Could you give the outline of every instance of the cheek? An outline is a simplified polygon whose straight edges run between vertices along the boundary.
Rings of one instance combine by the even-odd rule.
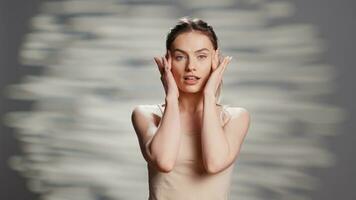
[[[184,67],[186,63],[183,61],[178,61],[172,60],[172,68],[174,66],[178,68]]]
[[[211,58],[207,58],[202,61],[200,62],[204,65],[207,66],[211,66],[212,65],[212,61]]]
[[[179,67],[175,66],[172,65],[171,71],[173,76],[176,81],[178,81],[182,75],[182,72],[179,71]]]
[[[180,75],[181,76],[185,74],[185,71],[186,65],[184,61],[178,61],[180,62],[175,61],[177,62],[172,61],[172,66],[171,70],[175,77],[177,77],[178,80]]]
[[[212,61],[209,59],[204,60],[206,61],[201,62],[201,64],[204,69],[208,69],[210,72],[212,69]]]
[[[204,78],[209,78],[213,71],[211,66],[207,66],[204,68],[205,69],[201,71],[202,76],[204,76]]]

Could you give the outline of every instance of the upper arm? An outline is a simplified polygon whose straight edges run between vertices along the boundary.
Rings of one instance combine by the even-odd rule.
[[[231,108],[230,112],[230,118],[229,120],[224,127],[224,132],[226,136],[229,148],[229,153],[223,167],[224,169],[228,167],[235,162],[236,158],[237,158],[244,140],[249,128],[250,124],[250,115],[248,111],[244,108],[239,107],[237,108]]]
[[[135,130],[139,142],[141,153],[142,151],[143,156],[148,163],[149,163],[153,162],[150,153],[149,149],[149,145],[157,129],[156,123],[155,122],[153,113],[146,107],[148,106],[140,105],[134,108],[132,112],[131,118],[132,124]]]

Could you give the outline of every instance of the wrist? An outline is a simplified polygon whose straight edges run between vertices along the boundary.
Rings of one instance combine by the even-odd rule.
[[[178,97],[176,96],[166,96],[165,99],[166,104],[167,102],[172,103],[178,103]]]
[[[204,98],[216,99],[214,98],[216,98],[215,94],[214,94],[210,92],[204,92],[203,94]]]
[[[205,95],[204,93],[204,102],[214,102],[215,104],[216,100],[216,96],[214,94],[210,94],[206,93]]]

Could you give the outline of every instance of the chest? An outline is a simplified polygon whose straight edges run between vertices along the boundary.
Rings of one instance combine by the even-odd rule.
[[[193,134],[199,133],[201,132],[202,122],[203,117],[202,114],[193,115],[195,116],[181,114],[180,117],[180,122],[181,132],[185,133],[189,133]]]

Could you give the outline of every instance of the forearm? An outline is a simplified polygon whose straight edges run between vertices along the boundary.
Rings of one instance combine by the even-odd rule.
[[[203,160],[205,167],[208,171],[216,171],[219,167],[225,160],[229,152],[229,148],[226,136],[225,136],[223,128],[220,122],[220,116],[216,110],[215,96],[211,95],[204,95],[204,107],[203,111],[202,134],[202,148]]]
[[[180,119],[178,103],[178,99],[172,99],[166,98],[166,103],[165,110],[161,119],[161,123],[151,141],[150,146],[150,151],[153,158],[158,165],[167,167],[168,168],[173,168],[178,153],[180,142],[180,136],[181,138],[180,129]]]

